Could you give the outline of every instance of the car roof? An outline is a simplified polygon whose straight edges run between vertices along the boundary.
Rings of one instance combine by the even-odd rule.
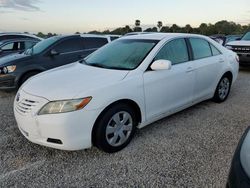
[[[42,40],[42,38],[36,36],[31,34],[22,33],[14,32],[1,32],[0,35],[1,36],[16,35],[22,37],[20,36],[24,36],[34,38],[40,40]]]
[[[34,38],[17,38],[13,39],[9,39],[1,40],[1,44],[9,42],[22,41],[38,41],[38,42],[41,40]]]
[[[121,38],[124,39],[143,39],[148,40],[146,39],[151,40],[158,40],[169,39],[177,37],[204,37],[204,36],[196,34],[179,33],[155,33],[149,34],[149,33],[147,34],[139,35],[135,35],[125,36]]]
[[[99,34],[101,35],[97,34],[82,34],[79,36],[84,37],[89,37],[102,38],[107,38],[108,36],[107,35],[103,35]]]

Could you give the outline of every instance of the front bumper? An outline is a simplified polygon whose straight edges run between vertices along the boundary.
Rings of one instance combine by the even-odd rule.
[[[237,55],[238,55],[240,60],[240,64],[246,64],[250,65],[250,54],[242,53],[237,53]]]
[[[250,186],[250,180],[248,176],[243,168],[240,160],[240,156],[242,145],[250,129],[249,127],[246,132],[243,135],[238,145],[233,158],[232,162],[228,179],[227,184],[227,188],[249,188]]]
[[[82,110],[67,113],[44,115],[37,115],[37,112],[49,101],[46,99],[30,95],[23,91],[18,93],[20,93],[20,98],[18,103],[15,98],[14,111],[15,117],[20,131],[27,139],[34,143],[45,146],[63,150],[79,150],[89,148],[92,146],[92,129],[98,114],[97,110],[90,111]],[[19,103],[23,101],[24,98],[29,98],[30,101],[37,101],[37,103],[28,113],[24,113],[18,109],[20,105]]]
[[[16,77],[15,75],[9,74],[0,74],[0,90],[11,90],[16,88],[16,82],[15,84]]]

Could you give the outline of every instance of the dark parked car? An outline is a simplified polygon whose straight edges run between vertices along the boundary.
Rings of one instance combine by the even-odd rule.
[[[7,55],[15,53],[21,53],[28,49],[32,47],[37,43],[41,41],[40,39],[26,38],[17,38],[15,39],[8,39],[0,41],[0,58]]]
[[[227,188],[249,188],[250,186],[250,126],[245,132],[242,137],[235,152],[232,162],[230,171],[227,183]]]
[[[240,61],[240,65],[243,66],[249,66],[250,64],[250,31],[248,31],[240,40],[229,42],[226,45],[226,46],[228,49],[233,51],[238,54]]]
[[[242,37],[242,35],[226,35],[228,36],[222,35],[214,35],[209,37],[211,38],[217,42],[224,46],[228,43],[233,41],[240,40]]]
[[[20,87],[27,79],[41,72],[57,67],[71,63],[82,59],[110,41],[110,36],[92,35],[71,35],[69,36],[57,36],[46,39],[38,43],[34,46],[21,54],[16,54],[10,55],[0,58],[0,89],[6,90],[13,89]]]

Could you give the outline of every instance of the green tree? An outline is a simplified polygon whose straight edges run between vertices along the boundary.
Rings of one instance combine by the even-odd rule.
[[[201,23],[203,24],[200,24],[199,28],[200,34],[201,34],[205,35],[207,31],[208,27],[209,26],[205,23]]]
[[[193,31],[193,29],[190,24],[188,24],[183,28],[185,29],[183,29],[185,33],[192,33]]]
[[[146,32],[158,32],[158,31],[157,27],[152,27],[154,28],[148,28],[145,30],[143,31]]]
[[[170,32],[176,33],[181,31],[181,26],[180,28],[177,24],[173,24],[170,28]]]

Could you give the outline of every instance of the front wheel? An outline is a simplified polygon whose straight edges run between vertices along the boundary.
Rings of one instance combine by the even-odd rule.
[[[219,103],[223,102],[227,99],[230,92],[231,86],[231,79],[229,78],[230,77],[226,75],[222,77],[216,89],[213,99],[215,102]]]
[[[117,152],[121,150],[127,146],[131,140],[135,132],[135,129],[137,125],[137,118],[136,118],[134,110],[129,106],[125,104],[118,104],[108,109],[100,118],[95,128],[93,136],[94,144],[100,149],[106,152],[111,153]]]

